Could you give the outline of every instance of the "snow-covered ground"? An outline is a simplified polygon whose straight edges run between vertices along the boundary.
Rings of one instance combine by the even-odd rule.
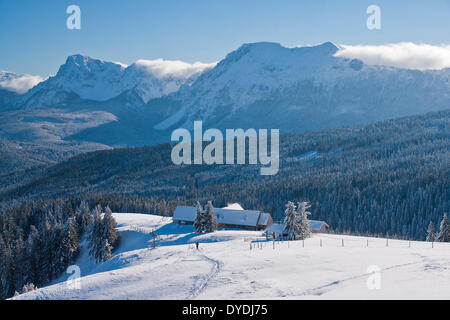
[[[106,262],[95,265],[84,247],[76,263],[81,269],[80,288],[69,285],[65,281],[69,275],[65,275],[51,285],[17,297],[15,299],[261,299],[450,299],[450,244],[438,243],[417,242],[384,239],[324,234],[317,234],[304,242],[300,241],[268,242],[263,240],[262,232],[250,231],[224,230],[209,234],[199,235],[194,233],[192,226],[182,226],[172,223],[171,218],[150,215],[115,213],[121,235],[121,243],[113,258]],[[158,234],[157,248],[153,248],[152,230]],[[199,250],[194,249],[196,240],[200,243]]]

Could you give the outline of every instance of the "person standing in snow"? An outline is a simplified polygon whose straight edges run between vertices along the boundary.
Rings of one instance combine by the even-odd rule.
[[[196,249],[199,250],[199,243],[197,240],[196,245]]]

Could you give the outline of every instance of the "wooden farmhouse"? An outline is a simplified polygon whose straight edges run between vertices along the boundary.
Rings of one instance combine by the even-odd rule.
[[[235,203],[236,204],[230,204],[226,207],[222,208],[213,208],[219,228],[235,228],[251,230],[264,230],[273,223],[273,219],[269,213],[264,213],[257,210],[244,210],[240,205]],[[181,224],[193,224],[195,220],[197,212],[197,208],[192,206],[178,206],[175,211],[173,217],[173,222]]]

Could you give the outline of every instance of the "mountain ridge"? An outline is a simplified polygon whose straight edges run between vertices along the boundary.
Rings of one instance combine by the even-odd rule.
[[[52,106],[63,103],[72,95],[82,100],[105,101],[119,96],[127,91],[134,91],[142,100],[142,104],[153,98],[159,97],[175,91],[184,84],[191,82],[205,69],[211,67],[211,65],[199,63],[195,64],[189,64],[184,62],[159,59],[155,60],[140,60],[128,66],[115,62],[110,62],[92,58],[82,54],[75,54],[68,57],[55,75],[33,87],[23,95],[17,104],[23,105],[27,108],[45,105]],[[171,64],[176,64],[182,70],[195,69],[190,72],[183,73],[176,70],[170,70]],[[157,72],[168,68],[167,72]]]
[[[446,70],[432,71],[424,71],[401,69],[390,67],[365,65],[361,60],[338,57],[334,56],[339,48],[330,42],[311,47],[287,48],[275,43],[262,42],[250,44],[245,44],[229,54],[212,69],[201,75],[190,87],[186,87],[166,97],[167,100],[178,101],[181,106],[167,111],[165,119],[153,127],[157,130],[165,130],[178,126],[191,128],[194,120],[200,119],[214,123],[218,128],[225,127],[231,123],[240,123],[245,117],[238,113],[242,113],[252,120],[246,125],[267,126],[267,122],[272,122],[273,126],[285,130],[294,125],[290,119],[304,116],[315,117],[312,122],[323,117],[330,118],[330,113],[338,117],[343,114],[349,118],[367,118],[371,121],[383,120],[382,112],[386,114],[384,118],[403,116],[446,108],[450,100],[450,83],[448,79],[450,72]],[[272,113],[271,117],[258,123],[261,113]],[[378,118],[376,114],[367,115],[375,108],[382,109]],[[151,110],[153,101],[148,101],[147,105]],[[263,106],[268,103],[273,106],[268,109]],[[435,105],[429,106],[429,101],[433,101]],[[288,119],[284,118],[284,114],[289,114]],[[258,104],[262,105],[258,111]],[[272,114],[278,112],[274,118]]]
[[[288,48],[273,42],[244,43],[216,64],[186,63],[180,61],[152,60],[139,60],[128,66],[118,63],[101,61],[80,54],[69,56],[56,75],[40,83],[22,96],[0,91],[0,105],[5,100],[0,117],[0,138],[8,140],[5,146],[25,144],[58,150],[62,145],[65,155],[68,145],[73,148],[71,155],[97,146],[103,148],[151,145],[170,142],[171,131],[180,127],[191,129],[195,120],[203,120],[203,128],[256,128],[279,129],[282,134],[366,124],[378,121],[446,109],[450,104],[450,69],[420,71],[390,67],[365,65],[361,60],[336,57],[339,47],[329,41],[317,46]],[[14,110],[9,110],[12,100],[15,104]]]

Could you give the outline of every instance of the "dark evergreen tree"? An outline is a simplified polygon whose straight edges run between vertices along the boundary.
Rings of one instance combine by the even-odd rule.
[[[112,255],[112,252],[118,242],[119,238],[119,234],[117,231],[117,224],[114,218],[113,218],[111,209],[107,206],[105,210],[105,213],[102,220],[103,228],[103,234],[102,232],[103,240],[103,249],[102,260],[105,261],[109,259]]]
[[[88,230],[88,228],[91,224],[93,219],[91,211],[87,202],[88,201],[82,200],[79,207],[79,212],[81,219],[81,228],[82,232],[84,232]]]
[[[113,217],[111,210],[108,205],[102,218],[101,213],[102,209],[100,205],[97,205],[93,212],[93,224],[91,233],[89,239],[90,255],[98,262],[106,261],[111,258],[114,247],[117,243],[119,238],[119,235],[116,229],[116,222]]]
[[[92,214],[93,216],[93,223],[91,232],[89,238],[89,246],[90,250],[89,252],[92,257],[98,262],[103,261],[103,251],[102,249],[104,245],[103,236],[103,227],[101,213],[101,206],[97,205],[94,209]]]
[[[75,260],[78,255],[80,246],[79,244],[80,240],[78,233],[78,229],[75,222],[73,218],[69,218],[67,225],[65,229],[62,245],[62,263],[64,267],[64,270],[69,266],[70,262]]]

